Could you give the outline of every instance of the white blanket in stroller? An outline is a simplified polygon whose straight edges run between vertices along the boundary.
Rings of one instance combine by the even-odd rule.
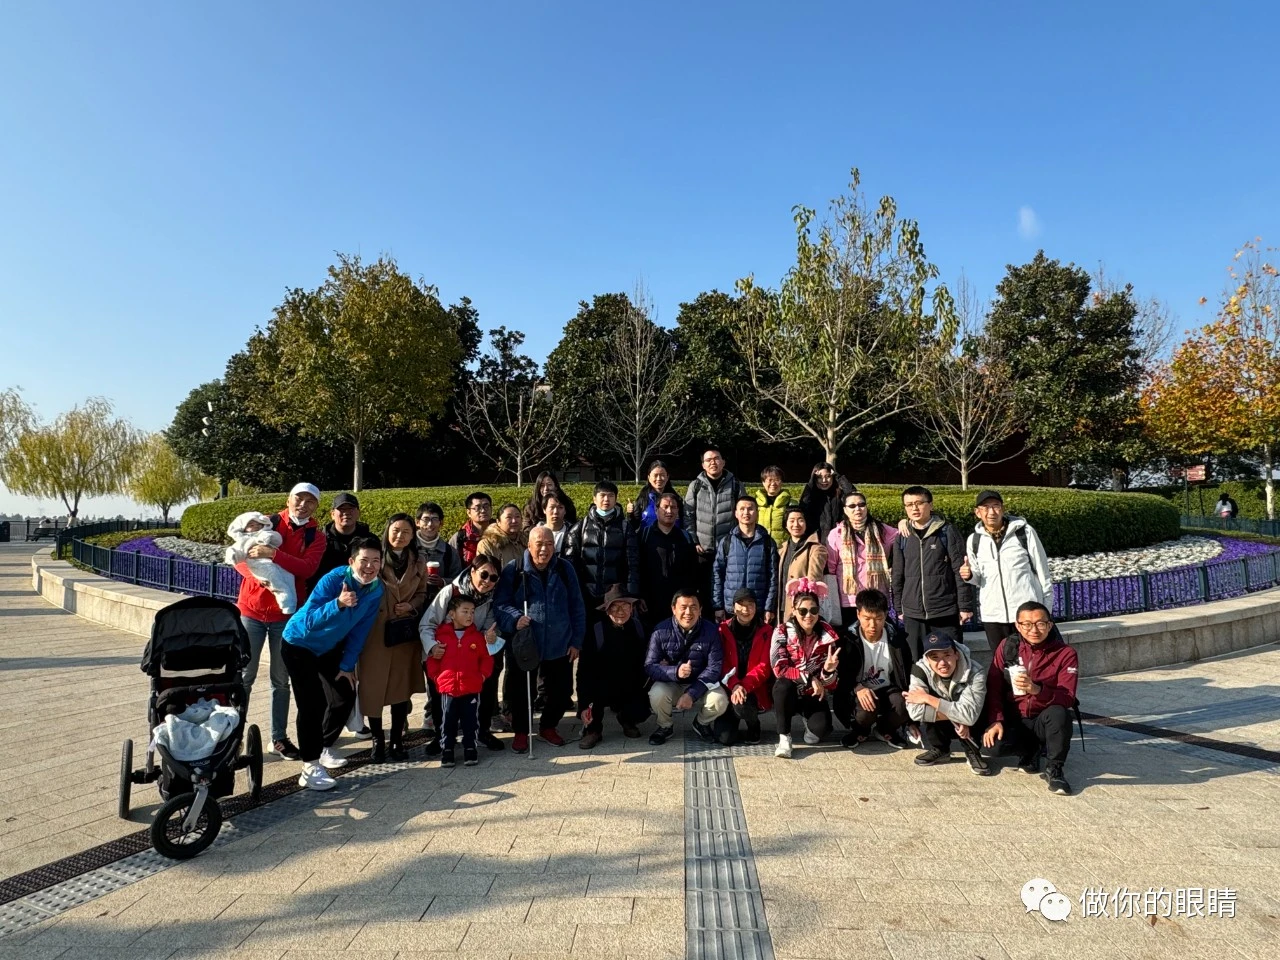
[[[202,698],[188,706],[181,714],[167,716],[164,722],[153,729],[153,742],[164,746],[176,760],[187,762],[206,758],[212,754],[218,744],[236,729],[240,718],[237,709]]]

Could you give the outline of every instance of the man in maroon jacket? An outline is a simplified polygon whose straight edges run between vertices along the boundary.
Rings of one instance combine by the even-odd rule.
[[[282,613],[270,590],[250,574],[245,563],[236,567],[243,576],[237,604],[250,644],[250,662],[243,673],[246,690],[250,692],[257,675],[262,648],[269,643],[271,696],[271,751],[292,761],[301,758],[298,749],[286,736],[290,696],[289,677],[282,656],[283,630],[288,617]],[[291,490],[285,509],[273,517],[273,527],[283,540],[278,548],[261,545],[250,548],[249,558],[268,558],[294,576],[299,609],[308,595],[307,580],[314,575],[325,552],[326,537],[313,518],[318,506],[319,490],[313,484],[299,483]]]
[[[1066,644],[1043,603],[1028,600],[1017,609],[1015,624],[1018,632],[996,647],[988,674],[986,713],[988,726],[982,742],[988,747],[1005,738],[1019,753],[1019,769],[1029,774],[1039,773],[1039,760],[1042,747],[1048,759],[1043,777],[1052,793],[1069,796],[1072,790],[1063,773],[1071,742],[1071,710],[1076,703],[1078,660],[1076,651]]]

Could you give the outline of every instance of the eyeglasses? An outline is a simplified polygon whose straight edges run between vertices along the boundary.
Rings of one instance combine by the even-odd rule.
[[[704,457],[702,461],[704,463],[712,463],[723,462],[723,458],[718,456]]]
[[[818,607],[796,607],[795,610],[796,614],[800,617],[808,617],[818,615],[820,611]]]
[[[500,579],[500,575],[488,572],[489,571],[479,571],[477,575],[479,580],[482,582],[496,582]]]
[[[1017,625],[1022,628],[1030,629],[1040,631],[1047,630],[1052,626],[1052,622],[1048,620],[1039,620],[1035,621],[1018,621]]]
[[[985,503],[977,506],[975,509],[988,512],[1002,510],[1003,508],[1003,504],[997,503]]]
[[[909,509],[917,507],[922,507],[930,502],[929,501],[919,500],[915,500],[913,501],[904,501],[904,508]]]

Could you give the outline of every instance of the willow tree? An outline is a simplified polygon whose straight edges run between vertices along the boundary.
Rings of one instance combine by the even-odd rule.
[[[767,439],[780,443],[810,438],[822,447],[826,460],[836,464],[840,450],[865,431],[918,404],[917,382],[933,368],[938,356],[949,349],[957,329],[952,300],[944,284],[930,288],[938,269],[927,260],[916,221],[899,217],[896,201],[886,195],[873,207],[860,188],[860,173],[854,168],[848,194],[830,202],[828,219],[814,230],[815,210],[795,207],[796,260],[775,291],[759,286],[751,275],[737,282],[734,337],[745,367],[745,379],[725,384],[746,423]]]
[[[435,288],[402,272],[392,258],[384,256],[366,265],[359,256],[339,254],[337,263],[329,267],[327,281],[315,290],[293,289],[286,296],[266,328],[250,338],[247,353],[258,388],[245,399],[252,413],[271,425],[295,428],[309,436],[341,438],[352,446],[354,490],[362,489],[364,452],[369,443],[396,427],[424,436],[452,397],[456,367],[463,350],[455,317],[441,305]]]
[[[138,432],[125,420],[114,416],[111,404],[103,398],[92,398],[62,414],[52,424],[33,423],[20,433],[0,462],[3,481],[10,490],[21,495],[58,498],[63,504],[72,523],[76,520],[82,498],[123,493],[139,447]]]
[[[195,498],[207,487],[209,480],[196,466],[180,458],[169,444],[164,433],[155,433],[146,438],[140,445],[127,488],[129,495],[139,503],[160,508],[165,524],[169,519],[169,513],[173,507]]]
[[[0,392],[0,461],[8,450],[12,448],[21,434],[30,429],[34,421],[33,413],[17,388],[6,388]]]

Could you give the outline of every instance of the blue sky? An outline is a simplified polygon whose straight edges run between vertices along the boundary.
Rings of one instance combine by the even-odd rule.
[[[1274,42],[1280,16],[1270,4],[1127,3],[914,5],[908,18],[889,5],[838,3],[153,4],[25,3],[0,7],[0,320],[6,363],[0,386],[19,385],[46,418],[93,393],[107,396],[141,428],[160,429],[192,386],[215,377],[291,286],[317,286],[335,250],[396,256],[403,267],[437,285],[446,302],[470,295],[486,328],[501,324],[526,331],[531,354],[546,355],[581,298],[646,282],[663,322],[674,323],[678,303],[749,273],[776,284],[793,256],[792,205],[825,205],[858,165],[869,193],[894,195],[948,281],[963,273],[988,296],[1009,262],[1023,263],[1042,245],[1051,256],[1107,271],[1166,301],[1187,326],[1208,319],[1195,301],[1219,292],[1233,250],[1255,234],[1280,242]],[[0,490],[0,511],[18,501]]]

